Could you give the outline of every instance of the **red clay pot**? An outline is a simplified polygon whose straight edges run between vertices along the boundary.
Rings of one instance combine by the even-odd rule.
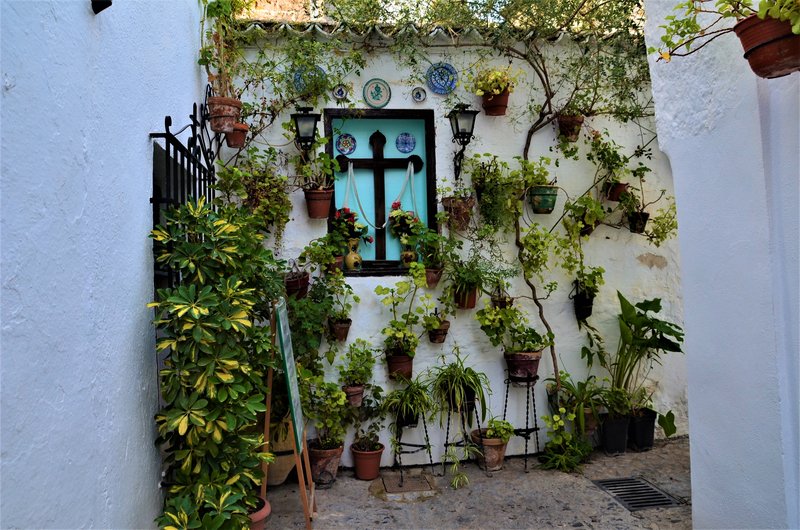
[[[235,123],[231,132],[226,133],[226,142],[229,148],[239,149],[244,147],[245,141],[249,128],[245,123]]]
[[[259,498],[263,503],[259,509],[254,512],[249,514],[250,522],[249,528],[252,530],[264,530],[266,527],[266,520],[271,512],[271,506],[268,500],[260,497]]]
[[[302,299],[307,295],[309,286],[310,274],[307,272],[303,272],[299,273],[291,273],[287,274],[284,280],[287,296],[295,295],[297,299]]]
[[[220,132],[229,133],[234,130],[234,125],[239,122],[242,104],[240,100],[233,98],[215,96],[208,98],[208,107],[210,126],[213,132]]]
[[[610,201],[618,202],[622,194],[628,190],[629,184],[627,183],[623,183],[615,182],[607,185],[606,194],[606,198]]]
[[[582,125],[584,121],[584,116],[579,115],[575,116],[567,115],[560,115],[556,118],[559,131],[559,136],[563,136],[568,142],[574,142],[578,139]]]
[[[314,482],[321,490],[332,486],[336,479],[338,468],[343,450],[343,446],[332,449],[320,449],[315,446],[316,441],[313,441],[308,444],[309,456],[311,468],[311,475]]]
[[[347,397],[349,404],[354,407],[360,407],[363,401],[364,389],[365,389],[364,385],[356,385],[352,386],[342,386],[342,389],[345,393]]]
[[[536,352],[503,353],[507,365],[509,376],[513,378],[526,379],[531,379],[537,375],[539,363],[542,355],[542,351]]]
[[[386,355],[390,379],[395,379],[399,375],[404,377],[407,379],[411,379],[413,370],[413,358],[412,356],[401,354]]]
[[[449,329],[451,324],[449,320],[445,320],[440,323],[440,327],[437,329],[428,331],[429,341],[432,343],[439,344],[444,343]]]
[[[331,332],[335,338],[338,342],[342,342],[346,341],[349,333],[349,330],[352,324],[352,319],[347,319],[345,320],[335,320],[329,322],[329,328]]]
[[[509,93],[508,88],[506,90],[497,95],[492,94],[484,95],[482,106],[487,116],[502,116],[506,115],[507,105],[508,105]]]
[[[454,290],[454,301],[457,308],[462,309],[471,309],[475,308],[477,300],[477,288],[470,289],[472,290],[458,289]]]
[[[479,430],[473,430],[470,434],[472,441],[482,447],[483,455],[478,454],[477,459],[479,467],[483,467],[487,471],[497,471],[503,468],[505,450],[506,452],[507,442],[503,442],[498,438],[485,438],[488,429],[484,428]]]
[[[790,21],[781,21],[768,16],[763,20],[753,15],[737,23],[733,28],[742,43],[745,58],[756,75],[763,78],[772,78],[781,77],[800,70],[800,36],[792,33]]]
[[[438,284],[442,276],[443,272],[443,268],[426,268],[426,282],[428,288],[435,288]]]
[[[382,454],[385,448],[382,443],[380,449],[373,451],[363,451],[356,449],[351,445],[350,449],[352,454],[354,463],[355,477],[360,480],[375,480],[380,474],[380,463]]]
[[[312,219],[327,219],[329,215],[331,202],[333,193],[333,189],[324,189],[322,190],[314,189],[312,190],[304,190],[308,215]]]

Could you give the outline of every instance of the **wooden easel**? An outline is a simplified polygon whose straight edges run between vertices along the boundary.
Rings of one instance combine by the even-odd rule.
[[[299,392],[294,364],[293,352],[291,344],[291,336],[288,332],[288,322],[285,303],[282,299],[275,305],[272,317],[270,322],[273,335],[273,344],[277,345],[282,353],[283,368],[287,378],[287,390],[289,394],[290,410],[289,430],[300,489],[300,496],[303,507],[307,530],[312,530],[312,520],[317,514],[315,495],[315,485],[311,477],[311,470],[306,438],[306,432],[304,426],[299,442],[297,438],[297,426],[302,424],[303,417],[301,408],[299,404]],[[270,440],[270,434],[271,392],[267,394],[264,433],[265,440]],[[261,488],[261,495],[266,499],[267,485],[268,463],[262,463],[262,469],[264,476]],[[271,390],[274,370],[269,368],[267,375],[267,385]]]

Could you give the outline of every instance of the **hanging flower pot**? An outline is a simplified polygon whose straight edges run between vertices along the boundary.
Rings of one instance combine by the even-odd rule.
[[[426,268],[426,283],[428,288],[435,288],[438,284],[442,276],[443,272],[443,268]]]
[[[406,268],[410,268],[411,264],[417,261],[417,252],[410,246],[404,245],[400,255],[402,267]]]
[[[333,189],[305,189],[304,193],[306,201],[307,210],[309,218],[314,219],[327,219],[330,212],[330,206],[333,194]]]
[[[757,76],[764,78],[772,78],[781,77],[800,70],[800,36],[793,33],[790,21],[782,21],[768,16],[763,20],[754,15],[739,21],[734,27],[734,31],[740,39],[744,52],[744,58],[748,60],[750,67]]]
[[[411,380],[413,369],[413,357],[406,354],[388,354],[388,352],[386,357],[390,379],[396,379],[398,375]]]
[[[293,295],[298,299],[302,299],[307,295],[309,286],[310,274],[305,271],[294,271],[286,274],[284,280],[287,296],[291,296]]]
[[[365,386],[363,385],[355,385],[351,386],[342,386],[342,390],[345,392],[349,404],[354,407],[360,407],[362,404]]]
[[[442,199],[443,206],[448,215],[448,227],[460,231],[466,230],[469,225],[471,217],[471,212],[476,202],[475,197],[471,196],[466,198],[458,197],[446,197]]]
[[[360,270],[362,266],[362,258],[358,252],[360,240],[359,238],[353,238],[348,240],[348,247],[349,251],[347,255],[344,256],[344,264],[347,270]]]
[[[534,352],[516,352],[512,353],[504,352],[504,358],[507,365],[509,377],[521,379],[531,379],[537,375],[539,363],[542,355],[542,350]]]
[[[618,202],[622,194],[628,190],[629,184],[627,183],[614,182],[612,183],[607,183],[605,187],[606,191],[606,198],[610,201]]]
[[[513,306],[514,298],[506,295],[492,295],[491,298],[492,307],[502,309],[507,308]]]
[[[509,96],[509,90],[507,89],[499,94],[485,94],[482,98],[482,106],[487,116],[502,116],[506,115]]]
[[[234,129],[234,125],[239,122],[241,111],[242,103],[239,99],[213,96],[208,98],[208,109],[210,126],[213,131],[219,133],[231,133]]]
[[[577,142],[585,116],[579,115],[558,115],[556,119],[559,131],[559,136],[564,138],[569,142]]]
[[[580,322],[582,322],[592,315],[595,294],[590,291],[581,288],[579,283],[576,280],[575,285],[575,292],[572,296],[576,318]]]
[[[646,225],[650,215],[648,212],[632,212],[627,215],[629,229],[631,231],[629,232],[641,234],[645,231]]]
[[[245,146],[244,145],[249,128],[245,123],[235,123],[231,132],[226,133],[226,142],[229,148],[239,149]]]
[[[342,320],[337,320],[329,321],[329,328],[331,332],[335,338],[338,342],[342,342],[346,341],[352,323],[352,319],[348,319]]]
[[[451,324],[449,320],[441,321],[439,328],[428,331],[429,341],[432,343],[439,344],[444,343],[449,330]]]
[[[357,449],[352,445],[350,447],[353,458],[355,474],[355,477],[360,480],[375,480],[380,474],[380,463],[383,452],[385,448],[383,444],[379,444],[380,448],[373,451],[365,451]]]
[[[454,291],[454,301],[457,308],[462,309],[471,309],[475,308],[477,300],[477,288],[472,288],[470,289],[457,287]]]
[[[534,213],[539,214],[551,214],[555,206],[557,200],[558,186],[542,185],[540,186],[533,186],[529,192],[529,200]]]

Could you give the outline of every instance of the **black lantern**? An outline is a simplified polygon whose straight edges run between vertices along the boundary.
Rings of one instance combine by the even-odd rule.
[[[467,104],[459,104],[446,116],[449,118],[453,137],[452,141],[462,147],[454,156],[454,169],[455,179],[459,181],[465,148],[474,137],[473,134],[476,117],[479,111],[469,109]]]
[[[299,148],[304,151],[309,151],[313,145],[318,122],[321,116],[320,114],[310,113],[312,107],[297,107],[297,113],[293,113],[291,117],[294,122],[296,135],[295,141]]]

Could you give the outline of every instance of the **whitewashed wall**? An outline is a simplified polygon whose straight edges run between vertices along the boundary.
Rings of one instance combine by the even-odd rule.
[[[7,528],[150,528],[161,507],[159,455],[154,443],[157,393],[152,312],[144,306],[153,296],[151,242],[146,238],[152,224],[152,143],[147,133],[163,130],[164,115],[171,114],[181,126],[201,94],[203,79],[195,60],[199,41],[200,5],[196,0],[119,2],[95,17],[88,2],[7,0],[2,2],[2,384],[2,444],[0,526]]]
[[[615,349],[618,335],[616,317],[618,311],[617,288],[633,301],[654,297],[663,298],[665,317],[679,323],[684,321],[680,288],[680,259],[675,239],[657,249],[627,230],[601,226],[594,233],[586,246],[587,264],[604,267],[606,282],[597,299],[590,322],[601,330],[610,349]],[[437,186],[452,178],[454,146],[446,114],[452,109],[453,99],[446,100],[426,87],[427,100],[416,104],[411,97],[412,88],[423,83],[410,81],[410,72],[387,56],[369,57],[368,65],[361,75],[347,80],[353,87],[356,108],[368,108],[360,97],[363,84],[374,77],[384,78],[391,85],[392,97],[385,109],[433,109],[435,113],[436,138]],[[469,356],[469,363],[489,376],[493,393],[489,401],[494,415],[502,416],[505,393],[502,350],[491,346],[474,318],[475,310],[458,310],[445,345],[432,345],[424,336],[414,360],[414,375],[441,361],[438,356],[450,353],[455,340]],[[529,121],[518,119],[530,95],[524,88],[511,93],[509,117],[478,116],[475,131],[477,138],[467,147],[466,156],[490,151],[514,166],[513,156],[521,156]],[[572,280],[556,272],[561,287],[545,304],[546,316],[554,329],[561,367],[577,378],[585,378],[586,367],[579,354],[586,334],[578,329],[568,295]],[[377,346],[382,344],[381,330],[388,321],[388,314],[373,291],[376,285],[392,286],[398,277],[349,278],[350,283],[363,301],[355,308],[349,341],[361,336]],[[653,372],[654,400],[659,411],[674,410],[679,433],[687,433],[686,385],[684,355],[674,354],[666,357],[662,366]],[[294,207],[281,254],[286,258],[296,257],[308,241],[325,234],[327,222],[307,219],[302,192],[292,195]],[[580,196],[592,182],[595,167],[583,159],[579,162],[564,161],[552,173],[572,197]],[[614,140],[627,147],[628,154],[642,141],[640,128],[632,125],[626,127],[595,117],[586,124],[599,130],[608,127]],[[673,189],[669,163],[654,144],[653,173],[647,180],[648,190]],[[525,389],[512,387],[507,418],[519,428],[525,424]],[[555,128],[545,128],[534,137],[530,159],[555,155],[548,149],[555,144]],[[474,61],[474,57],[454,51],[440,59],[453,63],[464,79],[463,67]],[[436,461],[441,456],[444,434],[441,429],[434,428],[430,430]],[[540,416],[547,413],[544,384],[536,386],[537,411]],[[561,193],[555,214],[547,216],[536,215],[536,220],[551,225],[556,222],[565,201]],[[389,391],[396,385],[387,381],[385,363],[380,363],[375,381]],[[551,359],[546,349],[539,372],[543,379],[553,375]],[[461,83],[454,94],[480,108],[480,98],[470,95]],[[512,296],[531,296],[527,287],[520,277],[513,282]],[[278,126],[268,133],[266,140],[275,145],[286,145]],[[539,330],[543,331],[530,300],[520,300],[519,304],[527,310]],[[524,449],[523,440],[515,437],[509,447],[509,454],[521,454]],[[422,454],[404,457],[404,463],[423,463],[426,458]],[[420,428],[403,435],[410,441],[422,440]],[[507,254],[513,258],[516,253],[510,233]],[[381,463],[388,465],[392,460],[387,450]],[[343,458],[343,465],[352,465],[347,450]],[[542,445],[546,439],[544,424],[540,421]],[[524,76],[535,86],[532,74],[528,71]],[[600,378],[606,375],[600,370],[594,369]],[[335,380],[336,372],[330,369],[329,375]],[[645,126],[652,130],[654,125],[648,121]],[[327,107],[337,106],[329,101]]]
[[[682,277],[686,316],[687,363],[689,383],[693,521],[697,528],[800,528],[800,435],[798,341],[798,216],[800,169],[800,73],[773,80],[759,79],[750,71],[737,38],[731,33],[691,57],[651,65],[658,131],[665,151],[669,156],[675,177],[684,264]],[[677,1],[647,0],[648,39],[655,47],[661,34],[657,27]]]

